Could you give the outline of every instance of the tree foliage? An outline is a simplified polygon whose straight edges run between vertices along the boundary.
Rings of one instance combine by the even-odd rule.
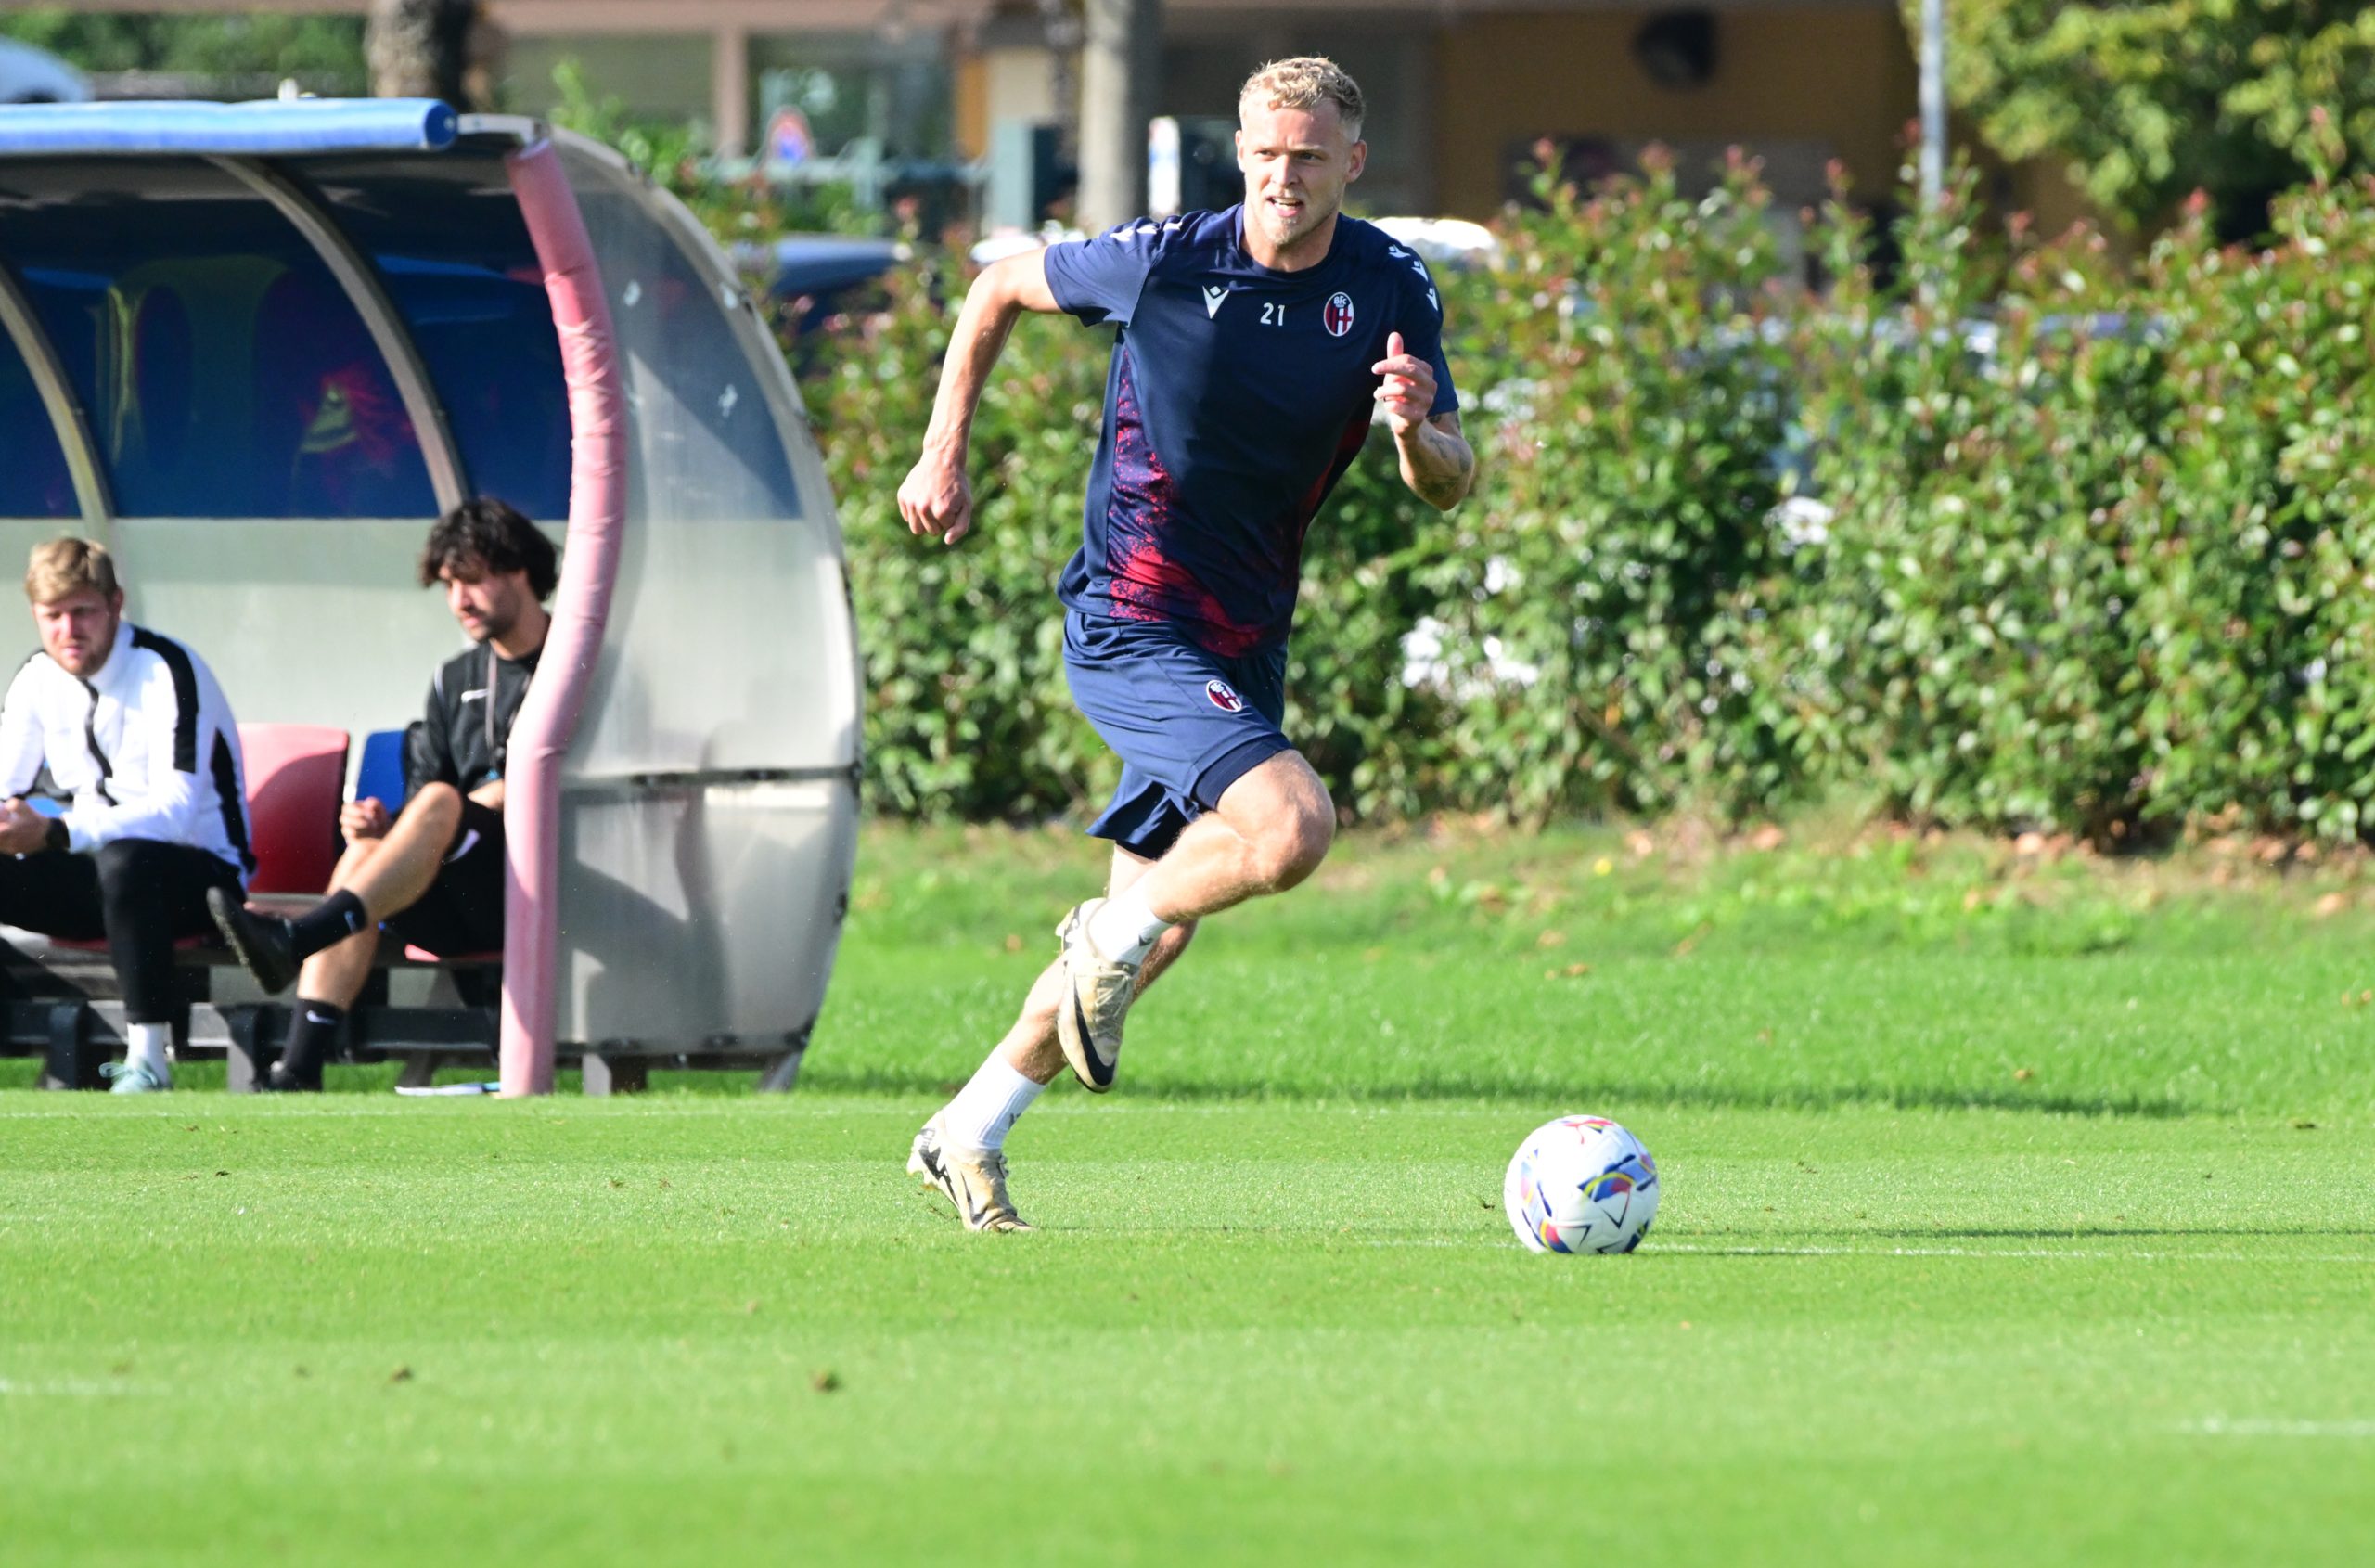
[[[2313,105],[2329,109],[2348,149],[2350,169],[2375,166],[2375,6],[2315,0],[2127,0],[2078,4],[2059,0],[1956,0],[1948,6],[1950,93],[1996,150],[2009,158],[2060,160],[2097,206],[2133,226],[2167,219],[2196,188],[2209,193],[2215,225],[2225,238],[2249,238],[2264,231],[2271,197],[2304,181],[2318,163]]]
[[[267,13],[222,17],[143,14],[83,14],[67,6],[44,6],[0,12],[0,34],[52,52],[83,71],[96,72],[150,71],[196,77],[232,84],[235,90],[262,90],[278,79],[295,79],[306,89],[327,95],[355,95],[366,87],[361,17],[305,17]]]

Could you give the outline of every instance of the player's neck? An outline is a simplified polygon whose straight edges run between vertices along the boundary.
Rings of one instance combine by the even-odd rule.
[[[539,652],[549,631],[550,614],[542,605],[534,605],[526,610],[504,635],[490,639],[496,654],[507,662],[517,662]]]
[[[1274,244],[1248,216],[1240,225],[1246,253],[1259,265],[1272,271],[1290,273],[1310,269],[1325,262],[1329,255],[1342,212],[1334,212],[1315,228],[1283,247]]]

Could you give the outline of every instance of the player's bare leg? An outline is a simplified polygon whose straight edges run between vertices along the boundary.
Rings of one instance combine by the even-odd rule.
[[[1058,1036],[1058,1017],[1067,989],[1061,958],[1045,969],[1033,986],[1015,1023],[994,1053],[1021,1073],[1043,1085],[1052,1080],[1066,1065]],[[1136,989],[1140,994],[1185,951],[1196,930],[1193,920],[1174,924],[1162,933],[1137,967]],[[1160,863],[1116,848],[1107,894],[1110,902],[1139,883]]]
[[[1003,1140],[1015,1121],[1066,1065],[1058,1038],[1057,1017],[1067,988],[1060,958],[1036,979],[1015,1022],[958,1096],[918,1133],[907,1169],[950,1198],[969,1229],[1028,1229],[1007,1194]],[[1194,935],[1194,923],[1186,921],[1164,932],[1138,967],[1136,988],[1141,992],[1180,956]],[[1156,862],[1116,848],[1109,880],[1109,896],[1117,895],[1138,881]]]
[[[1064,990],[1058,999],[1058,1039],[1067,1060],[1085,1086],[1101,1093],[1114,1081],[1125,1015],[1141,989],[1138,973],[1171,930],[1251,898],[1287,891],[1307,878],[1321,863],[1333,839],[1334,810],[1324,786],[1305,760],[1290,750],[1275,753],[1227,786],[1215,808],[1190,824],[1169,851],[1123,891],[1076,907],[1059,929]]]
[[[1336,813],[1323,783],[1300,753],[1289,750],[1271,756],[1233,783],[1222,795],[1216,810],[1195,820],[1138,883],[1136,890],[1154,916],[1175,925],[1224,910],[1249,899],[1285,892],[1302,883],[1319,867],[1332,843]]]
[[[302,960],[295,992],[300,1002],[328,1002],[341,1009],[350,1006],[367,980],[376,953],[379,933],[376,924],[372,924]],[[331,875],[329,893],[351,890],[366,867],[383,851],[384,840],[358,840],[348,846]]]
[[[268,994],[285,989],[313,959],[347,946],[347,957],[304,971],[314,984],[300,995],[347,1006],[368,972],[378,921],[416,903],[433,881],[462,816],[462,796],[449,785],[433,783],[424,786],[379,842],[354,843],[340,860],[329,893],[321,906],[296,920],[248,906],[226,891],[209,893],[209,908],[231,948]],[[326,987],[333,978],[346,988],[334,996]]]
[[[411,906],[425,895],[435,880],[461,821],[463,796],[449,785],[435,783],[425,785],[400,815],[372,854],[356,859],[351,867],[343,859],[333,881],[333,891],[353,893],[374,922]]]

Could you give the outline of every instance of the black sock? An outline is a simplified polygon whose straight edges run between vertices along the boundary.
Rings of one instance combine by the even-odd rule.
[[[334,893],[311,911],[291,922],[296,958],[302,960],[366,929],[370,921],[363,903],[352,893],[343,891]]]
[[[336,1041],[345,1010],[336,1005],[301,998],[294,1005],[279,1060],[282,1076],[311,1086],[318,1083],[323,1060]]]

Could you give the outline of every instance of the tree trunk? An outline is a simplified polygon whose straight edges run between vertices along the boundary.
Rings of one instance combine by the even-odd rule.
[[[478,0],[371,0],[365,44],[374,96],[385,97],[435,97],[464,110],[476,107],[470,89],[473,33],[480,20]]]
[[[1092,234],[1142,214],[1145,209],[1148,123],[1153,111],[1156,80],[1161,69],[1162,0],[1087,0],[1083,67],[1079,165],[1082,174],[1077,213],[1083,227]]]

